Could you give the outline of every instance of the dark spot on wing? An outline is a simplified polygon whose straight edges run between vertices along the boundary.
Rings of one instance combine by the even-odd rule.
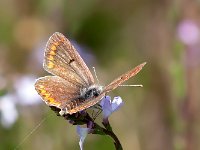
[[[72,59],[69,61],[69,65],[70,64],[76,60]]]

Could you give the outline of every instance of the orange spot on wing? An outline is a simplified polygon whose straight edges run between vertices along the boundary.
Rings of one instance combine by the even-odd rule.
[[[53,61],[54,59],[55,58],[51,55],[50,55],[46,58],[49,60]]]
[[[54,63],[50,61],[49,62],[47,67],[50,69],[54,67]]]
[[[61,38],[60,40],[61,42],[65,42],[65,38]]]
[[[42,89],[45,87],[42,85],[38,85],[39,88]]]
[[[55,99],[51,97],[48,98],[49,103],[54,103],[55,101]]]
[[[48,104],[48,105],[52,106],[51,105],[59,107],[61,104],[62,103],[57,102],[54,98],[51,97],[47,98]]]
[[[45,94],[46,92],[46,90],[41,89],[40,92],[41,94]]]
[[[48,99],[50,95],[51,94],[45,93],[43,96],[46,98],[44,99]]]
[[[57,49],[55,45],[52,45],[51,48],[51,50],[55,51]]]
[[[56,55],[56,54],[52,49],[52,52],[51,50],[49,54],[52,55]]]
[[[58,46],[59,44],[60,43],[57,42],[53,43],[55,46]]]

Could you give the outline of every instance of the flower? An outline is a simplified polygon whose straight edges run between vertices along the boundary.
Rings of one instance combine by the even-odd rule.
[[[39,97],[37,93],[34,88],[35,79],[36,78],[30,75],[26,75],[18,77],[16,81],[14,81],[14,87],[15,91],[14,92],[10,92],[10,91],[6,94],[2,96],[0,96],[0,122],[5,128],[9,128],[15,123],[18,118],[19,115],[17,109],[17,105],[24,106],[36,105],[41,103],[42,102]]]
[[[90,131],[90,128],[83,128],[78,125],[77,128],[77,132],[80,137],[79,145],[81,150],[83,150],[83,144],[86,137]]]
[[[6,128],[9,128],[14,124],[18,117],[18,113],[15,102],[15,96],[11,94],[7,94],[1,97],[0,98],[0,112],[1,116],[0,120],[2,125]]]
[[[16,92],[17,102],[17,103],[24,106],[40,104],[42,101],[41,102],[40,98],[35,90],[34,85],[35,81],[35,77],[34,77],[30,75],[25,75],[20,77],[15,81],[14,86]]]
[[[194,21],[190,20],[185,20],[181,22],[178,27],[178,35],[180,39],[184,44],[188,45],[192,45],[198,42],[200,35],[199,27],[198,26]]]
[[[122,97],[117,96],[119,97],[114,97],[113,101],[112,102],[110,96],[105,96],[100,103],[101,107],[102,105],[103,113],[103,118],[106,119],[114,112],[118,110],[123,104],[123,102],[121,98]]]

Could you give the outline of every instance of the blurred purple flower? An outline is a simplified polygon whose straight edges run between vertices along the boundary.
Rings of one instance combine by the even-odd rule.
[[[86,137],[90,131],[90,128],[83,128],[78,125],[77,128],[77,132],[80,137],[79,146],[80,146],[80,150],[83,150],[83,144]]]
[[[200,33],[198,25],[193,21],[191,20],[185,20],[181,22],[178,27],[178,36],[183,43],[187,45],[191,45],[195,44],[199,41]]]
[[[123,105],[123,101],[122,101],[121,97],[117,96],[119,97],[114,97],[113,101],[112,102],[110,96],[105,96],[100,103],[101,107],[102,105],[103,113],[103,118],[104,120],[108,119],[108,118],[112,113],[116,111]]]
[[[5,128],[9,128],[10,127],[14,124],[18,117],[18,113],[16,107],[15,100],[15,96],[11,94],[7,94],[1,97],[0,98],[0,119],[1,123]]]
[[[6,95],[0,97],[0,120],[2,125],[7,128],[11,127],[14,124],[18,117],[18,112],[16,106],[17,105],[21,105],[23,106],[40,104],[42,102],[40,99],[40,98],[34,88],[35,78],[35,77],[29,75],[26,75],[18,77],[14,83],[14,87],[15,91],[13,92],[9,92],[8,94],[4,94]]]
[[[39,97],[34,87],[35,80],[36,78],[32,76],[28,75],[24,75],[26,76],[22,76],[19,78],[17,80],[14,84],[15,90],[16,91],[17,103],[21,105],[33,105],[38,104],[42,102]]]

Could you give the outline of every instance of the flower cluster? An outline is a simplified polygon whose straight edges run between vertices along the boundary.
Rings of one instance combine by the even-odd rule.
[[[100,103],[100,108],[102,112],[103,110],[103,119],[102,123],[103,127],[99,125],[95,122],[95,118],[91,117],[86,111],[82,111],[71,115],[68,114],[63,116],[67,121],[68,119],[70,124],[77,125],[77,132],[80,138],[79,145],[81,150],[83,150],[83,144],[85,139],[88,134],[95,134],[104,135],[108,135],[113,138],[116,149],[122,149],[121,145],[117,137],[112,130],[112,129],[108,120],[108,117],[114,112],[120,108],[123,104],[121,97],[115,97],[113,98],[115,99],[111,100],[110,96],[105,96]],[[57,108],[53,107],[51,107],[53,111],[54,110],[59,116],[59,111]],[[86,127],[81,127],[84,125],[86,125]]]
[[[12,127],[12,126],[17,120],[19,116],[18,109],[17,111],[17,106],[31,106],[41,104],[42,101],[40,99],[33,86],[33,85],[35,81],[35,77],[29,75],[25,75],[20,77],[15,81],[14,82],[14,88],[12,92],[10,92],[0,95],[0,122],[3,127],[8,128]]]

